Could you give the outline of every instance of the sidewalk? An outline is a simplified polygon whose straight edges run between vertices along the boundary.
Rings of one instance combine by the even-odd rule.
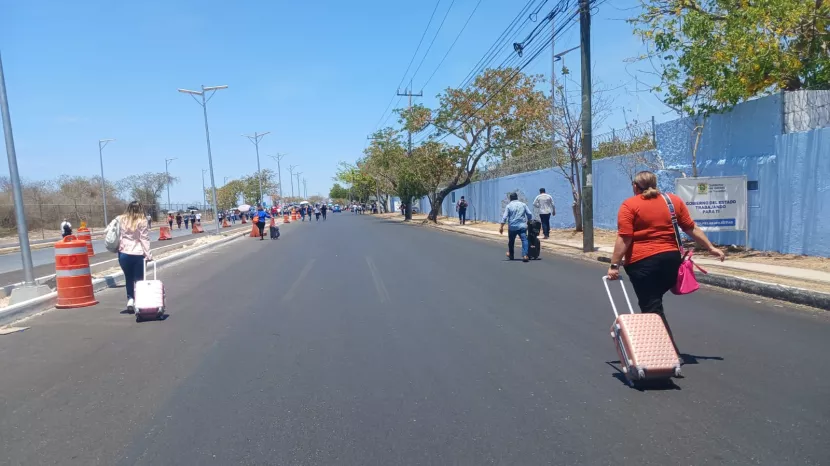
[[[707,270],[708,274],[697,273],[698,282],[745,293],[751,295],[795,303],[830,311],[830,258],[791,255],[752,250],[746,251],[728,251],[726,262],[721,262],[707,258],[703,252],[695,257],[695,262]],[[574,230],[551,230],[551,239],[539,239],[543,249],[563,255],[609,263],[617,232],[594,229],[595,251],[590,253],[582,253],[582,234]],[[425,214],[415,214],[412,225],[426,226],[487,239],[506,242],[506,237],[499,234],[499,224],[483,222],[461,226],[456,218],[440,217],[437,224],[427,222]],[[388,220],[403,222],[401,214],[385,214],[380,216]]]

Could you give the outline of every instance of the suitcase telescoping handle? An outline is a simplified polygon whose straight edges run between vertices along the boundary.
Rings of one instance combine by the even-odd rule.
[[[153,280],[157,280],[157,273],[156,260],[152,261],[153,269]],[[144,275],[146,281],[147,277],[147,261],[145,258],[143,262],[144,270]]]
[[[608,283],[608,277],[603,275],[602,279],[610,302],[616,318],[618,316],[618,312],[610,291]],[[617,280],[620,282],[627,305],[629,309],[630,313],[634,313],[627,291],[623,282],[622,277]]]

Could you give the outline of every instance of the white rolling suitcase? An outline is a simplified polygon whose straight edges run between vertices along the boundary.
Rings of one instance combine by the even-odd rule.
[[[145,280],[135,282],[135,307],[136,323],[146,319],[159,319],[164,315],[165,309],[165,292],[163,283],[157,279],[157,269],[155,261],[153,261],[153,280],[147,280],[146,259],[144,262],[144,274]]]

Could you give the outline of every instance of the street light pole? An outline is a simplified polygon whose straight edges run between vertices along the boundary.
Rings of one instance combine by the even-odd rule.
[[[166,175],[167,193],[168,207],[168,211],[172,210],[171,209],[170,192],[170,178],[168,169],[169,165],[172,161],[176,160],[176,158],[172,158],[168,159],[165,159],[165,171]]]
[[[307,181],[304,177],[303,179],[303,184],[304,196],[307,200],[308,197],[307,192],[307,186],[306,181]]]
[[[259,141],[266,135],[270,133],[270,131],[263,133],[259,133],[255,132],[253,136],[247,135],[241,135],[247,138],[255,145],[256,154],[257,158],[257,175],[259,183],[259,187],[260,199],[259,198],[260,205],[264,200],[264,195],[262,185],[262,177],[261,173],[259,153],[258,148]]]
[[[273,159],[277,162],[278,166],[278,175],[279,191],[280,200],[282,200],[284,196],[282,191],[283,187],[282,182],[280,160],[287,154],[281,154],[279,153],[275,155],[269,155],[269,157]]]
[[[201,102],[195,97],[193,97],[203,108],[207,146],[207,150],[209,162],[210,178],[212,189],[213,210],[216,234],[220,234],[220,225],[218,220],[217,199],[211,150],[209,132],[207,109],[206,105],[208,100],[206,97],[206,92],[212,92],[211,99],[215,91],[228,88],[228,85],[206,87],[202,84],[201,91],[195,91],[183,89],[178,89],[178,91],[192,96],[201,95]]]
[[[106,201],[106,188],[104,174],[103,161],[102,152],[104,147],[110,142],[115,141],[115,139],[103,139],[98,141],[99,147],[99,156],[101,176],[102,199],[103,201],[104,225],[108,225],[108,217]]]
[[[298,195],[299,197],[302,193],[301,189],[300,188],[300,175],[304,172],[299,172],[294,175],[297,177],[297,187]]]
[[[299,166],[297,165],[290,165],[289,167],[291,188],[292,198],[294,198],[294,190],[293,179],[294,175],[293,170]]]
[[[10,299],[10,305],[46,294],[51,291],[48,286],[36,284],[33,269],[33,265],[24,208],[23,196],[19,174],[15,149],[3,68],[2,63],[2,57],[0,57],[0,117],[2,117],[5,143],[9,168],[10,180],[12,184],[15,210],[15,217],[19,240],[21,256],[24,273],[24,286],[13,289]]]

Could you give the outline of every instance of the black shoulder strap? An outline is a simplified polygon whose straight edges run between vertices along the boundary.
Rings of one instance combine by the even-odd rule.
[[[672,222],[676,240],[679,250],[680,254],[683,255],[683,248],[681,240],[681,237],[677,221],[676,212],[672,202],[669,196],[665,193],[661,193],[661,195],[668,206],[671,217]]]

